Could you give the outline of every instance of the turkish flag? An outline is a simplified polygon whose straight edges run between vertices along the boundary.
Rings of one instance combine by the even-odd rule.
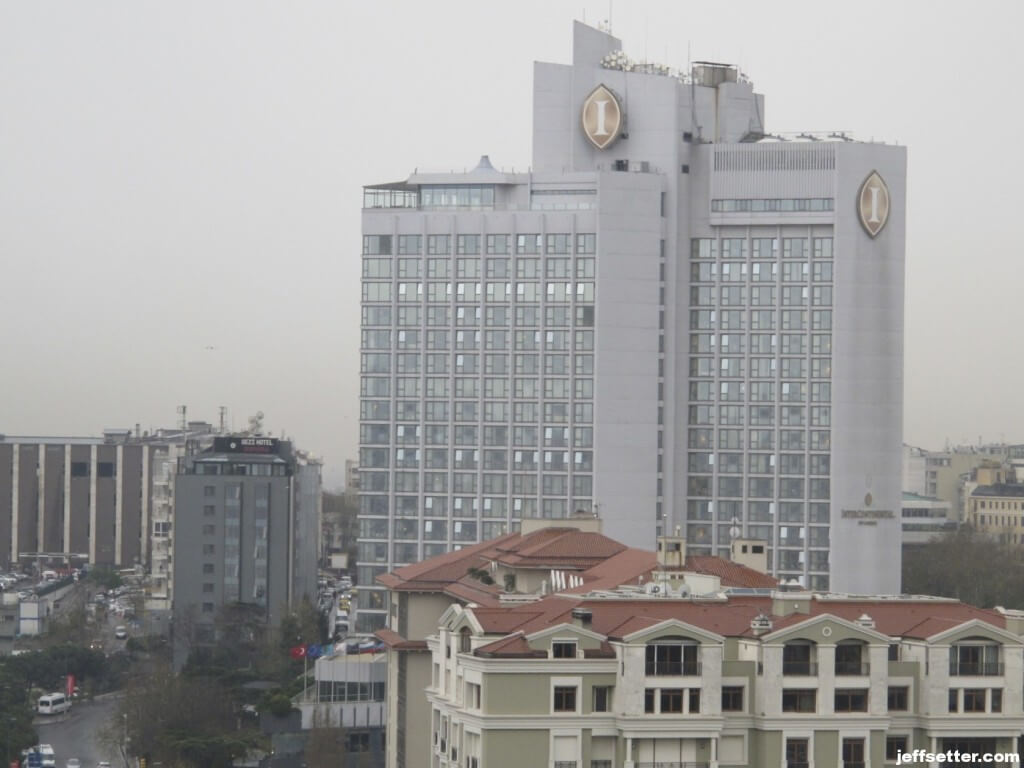
[[[291,648],[289,652],[291,657],[292,658],[297,660],[302,659],[305,657],[307,649],[305,645],[300,645]]]
[[[75,676],[69,674],[66,678],[66,695],[69,699],[72,695],[75,687]]]

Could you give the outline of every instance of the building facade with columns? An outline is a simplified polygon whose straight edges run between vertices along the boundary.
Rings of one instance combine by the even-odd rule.
[[[194,420],[179,428],[164,428],[145,433],[126,429],[108,429],[99,437],[31,436],[0,435],[0,569],[11,570],[37,562],[55,566],[88,564],[114,568],[129,568],[138,565],[153,570],[156,581],[155,595],[162,595],[169,578],[173,512],[173,479],[179,462],[188,452],[210,443],[217,432],[211,424]]]
[[[691,598],[618,590],[599,594],[550,596],[533,603],[494,609],[454,605],[441,617],[437,633],[426,640],[432,656],[432,676],[424,694],[432,709],[428,742],[414,747],[431,750],[431,768],[516,768],[525,764],[564,768],[712,768],[731,766],[754,768],[879,768],[898,764],[901,753],[1019,754],[1024,665],[1020,618],[935,598],[872,598],[788,592]]]
[[[38,560],[49,562],[65,561],[115,567],[130,567],[148,562],[150,513],[152,508],[150,472],[154,446],[128,440],[128,433],[110,432],[99,438],[0,436],[0,568],[9,569]]]

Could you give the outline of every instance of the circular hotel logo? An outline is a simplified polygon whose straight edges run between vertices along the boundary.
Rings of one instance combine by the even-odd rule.
[[[610,90],[602,84],[595,88],[584,102],[582,110],[582,126],[585,134],[590,142],[598,149],[604,149],[611,145],[619,135],[622,125],[623,114],[618,100]]]
[[[861,224],[870,237],[874,238],[884,227],[888,219],[890,204],[890,198],[887,185],[877,171],[873,171],[862,184],[858,197],[858,213]]]

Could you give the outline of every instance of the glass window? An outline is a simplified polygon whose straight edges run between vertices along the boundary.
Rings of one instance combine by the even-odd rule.
[[[388,255],[392,254],[392,237],[389,235],[364,235],[363,240],[363,255]]]
[[[433,255],[450,254],[450,235],[427,235],[427,251],[428,255]]]
[[[475,255],[480,253],[480,235],[457,235],[457,254],[462,255]]]
[[[574,686],[554,686],[553,712],[576,712],[576,698],[577,688]]]
[[[507,234],[493,234],[487,236],[487,255],[506,255],[510,253],[511,249],[511,235]]]
[[[516,250],[517,254],[539,254],[541,251],[541,234],[519,234],[516,239]]]

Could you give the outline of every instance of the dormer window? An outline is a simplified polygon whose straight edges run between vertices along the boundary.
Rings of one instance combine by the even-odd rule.
[[[464,628],[460,630],[459,637],[459,653],[470,653],[472,649],[471,646],[471,634],[469,628]]]
[[[700,675],[700,665],[698,660],[699,646],[695,641],[684,638],[663,638],[648,644],[645,653],[645,669],[647,675],[666,676]]]
[[[577,658],[577,645],[575,641],[562,641],[553,641],[552,646],[551,658],[560,659],[573,659]]]

